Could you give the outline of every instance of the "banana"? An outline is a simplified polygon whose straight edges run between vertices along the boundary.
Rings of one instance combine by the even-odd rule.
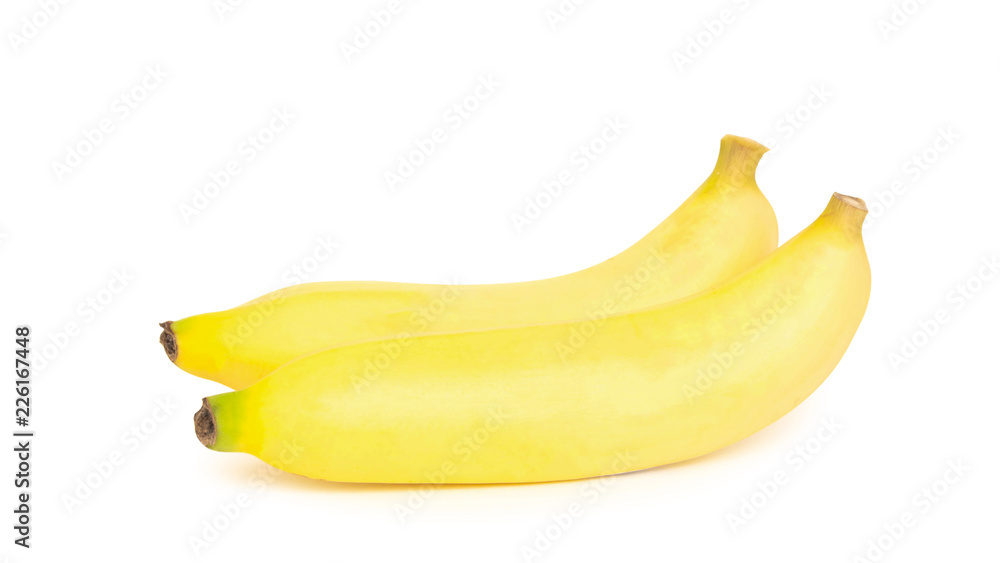
[[[710,177],[671,215],[635,245],[603,263],[572,274],[530,282],[466,286],[369,282],[338,282],[302,284],[274,292],[230,310],[194,316],[164,324],[160,340],[171,360],[186,372],[239,389],[246,388],[286,362],[315,351],[370,340],[422,334],[464,331],[571,320],[633,310],[677,299],[718,284],[758,262],[777,247],[777,223],[772,208],[756,185],[754,171],[767,148],[755,141],[730,135],[723,138],[717,164]]]
[[[608,317],[600,323],[589,320],[416,337],[405,344],[399,340],[368,342],[324,351],[286,364],[248,389],[207,397],[195,418],[196,434],[212,450],[249,453],[287,472],[333,481],[395,483],[510,483],[570,480],[660,466],[704,455],[747,437],[782,417],[809,396],[830,374],[846,350],[866,310],[870,289],[870,269],[860,230],[867,210],[861,199],[835,194],[819,218],[763,261],[719,287],[671,303]],[[369,363],[381,366],[373,378],[364,372]],[[389,361],[380,361],[393,349],[404,350]],[[581,334],[583,340],[572,346],[573,334]]]

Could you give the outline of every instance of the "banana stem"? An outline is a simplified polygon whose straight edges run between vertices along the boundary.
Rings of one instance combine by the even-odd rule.
[[[868,211],[867,207],[863,199],[838,193],[834,193],[829,202],[821,217],[827,217],[838,223],[849,233],[853,235],[860,235],[862,226]]]
[[[717,163],[713,172],[732,184],[741,184],[749,182],[755,183],[755,172],[759,162],[765,153],[769,151],[768,147],[748,138],[731,135],[725,135],[722,139]]]

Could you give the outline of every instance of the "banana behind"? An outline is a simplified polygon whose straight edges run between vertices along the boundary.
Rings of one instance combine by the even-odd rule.
[[[717,163],[711,175],[679,208],[639,242],[613,258],[585,270],[554,278],[518,283],[455,286],[374,282],[339,282],[303,284],[280,290],[229,310],[193,316],[162,324],[161,342],[170,360],[185,371],[239,390],[253,384],[280,365],[319,350],[373,340],[575,320],[598,314],[632,311],[678,299],[719,284],[757,263],[777,247],[777,222],[771,206],[755,184],[755,168],[768,148],[751,140],[730,135],[723,138]]]

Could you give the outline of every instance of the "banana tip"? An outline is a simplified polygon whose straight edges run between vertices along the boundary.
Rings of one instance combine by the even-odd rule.
[[[834,193],[822,215],[830,218],[849,232],[859,234],[863,225],[868,212],[865,202],[860,198],[846,195],[838,193]]]
[[[203,398],[201,409],[195,413],[194,417],[195,431],[200,442],[206,447],[211,448],[215,445],[217,436],[215,419],[207,398]]]
[[[171,328],[173,323],[172,321],[167,321],[158,325],[163,329],[159,338],[159,340],[169,358],[172,362],[176,362],[178,351],[177,343],[175,334]]]
[[[769,147],[752,139],[731,134],[725,134],[721,141],[723,147],[740,149],[754,154],[760,157],[771,149]]]
[[[725,135],[722,139],[718,159],[716,165],[715,172],[726,176],[728,181],[735,183],[739,183],[747,181],[754,181],[755,172],[759,162],[765,153],[769,151],[768,147],[751,139],[734,135]]]
[[[860,198],[834,192],[833,197],[839,200],[849,206],[868,213],[868,209],[864,201]]]

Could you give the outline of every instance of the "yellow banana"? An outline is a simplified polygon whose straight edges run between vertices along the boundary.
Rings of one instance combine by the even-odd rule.
[[[773,423],[809,396],[830,374],[846,350],[865,312],[870,292],[870,270],[860,231],[867,210],[861,199],[835,194],[821,217],[757,265],[720,286],[679,301],[594,321],[548,324],[370,342],[324,351],[286,364],[249,388],[206,398],[195,418],[198,437],[211,450],[247,452],[288,472],[335,481],[398,483],[504,483],[567,480],[648,468],[693,458],[723,448]],[[365,367],[383,356],[392,358],[370,377]],[[570,345],[575,333],[583,338]]]
[[[453,332],[571,320],[637,309],[677,299],[723,282],[761,260],[777,246],[777,225],[773,210],[755,183],[755,168],[767,148],[751,140],[733,136],[725,136],[714,172],[678,209],[643,239],[617,256],[588,269],[560,277],[520,283],[455,286],[372,282],[337,282],[304,284],[286,288],[227,311],[198,315],[162,324],[161,342],[173,362],[189,373],[239,389],[249,386],[288,361],[319,350],[365,341],[432,333]]]

